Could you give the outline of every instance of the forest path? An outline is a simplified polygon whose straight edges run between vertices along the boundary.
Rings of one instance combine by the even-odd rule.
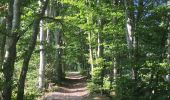
[[[89,100],[89,91],[87,90],[86,83],[86,77],[81,75],[79,74],[81,73],[75,72],[70,72],[66,74],[66,78],[64,82],[58,87],[57,91],[48,93],[46,94],[43,100]]]

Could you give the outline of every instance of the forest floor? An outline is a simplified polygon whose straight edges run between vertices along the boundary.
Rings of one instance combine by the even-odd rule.
[[[86,83],[86,77],[81,75],[79,74],[81,73],[75,72],[70,72],[66,74],[66,78],[62,83],[61,85],[57,86],[57,89],[55,91],[47,93],[45,95],[43,98],[43,100],[109,100],[106,98],[101,97],[103,96],[98,95],[94,95],[92,96],[88,90],[86,86],[87,86]]]

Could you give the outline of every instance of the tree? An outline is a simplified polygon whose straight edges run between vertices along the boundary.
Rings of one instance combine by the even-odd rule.
[[[41,19],[40,24],[40,59],[39,74],[39,89],[41,89],[42,90],[45,84],[44,80],[44,76],[45,64],[45,32],[43,24],[44,26],[43,22],[44,23]]]
[[[18,0],[11,0],[9,4],[9,8],[11,9],[8,9],[13,11],[9,11],[9,15],[10,15],[8,20],[10,21],[7,22],[9,26],[9,30],[11,28],[11,30],[8,35],[6,45],[6,51],[5,58],[3,66],[3,72],[5,79],[3,89],[3,94],[2,92],[3,98],[5,100],[11,100],[12,92],[12,88],[13,80],[12,80],[14,69],[14,65],[16,57],[16,45],[18,40],[18,36],[20,29],[20,28],[21,12],[20,14],[21,5],[22,1]],[[11,16],[13,16],[12,19],[11,21]],[[12,23],[12,28],[11,26]],[[10,73],[9,71],[10,69]]]
[[[0,24],[1,23],[0,29],[2,29],[0,31],[1,35],[0,36],[0,40],[2,40],[0,43],[0,48],[1,46],[0,53],[0,70],[2,70],[2,66],[4,58],[4,53],[6,38],[6,32],[5,34],[6,30],[6,19],[2,17],[1,20]],[[5,32],[4,33],[4,31],[5,31]]]
[[[23,99],[24,95],[24,91],[25,81],[27,73],[29,62],[32,54],[35,47],[36,42],[38,33],[39,33],[39,28],[40,22],[42,18],[42,17],[44,14],[48,4],[49,0],[44,0],[46,1],[41,1],[42,3],[42,5],[40,5],[40,12],[35,17],[33,25],[33,30],[31,38],[29,42],[29,44],[25,52],[24,53],[24,60],[22,65],[22,69],[20,75],[20,77],[18,83],[18,87],[17,100],[23,100],[24,98]]]
[[[89,77],[88,86],[91,92],[99,92],[110,96],[111,92],[116,92],[116,98],[121,100],[124,99],[155,99],[169,99],[169,70],[170,54],[169,21],[169,5],[167,5],[169,0],[94,0],[42,0],[38,1],[32,0],[23,1],[17,0],[1,0],[0,3],[0,24],[0,47],[0,81],[0,90],[2,87],[3,99],[6,100],[11,100],[11,97],[18,100],[29,99],[35,99],[39,95],[48,89],[46,84],[53,84],[57,85],[64,82],[65,72],[70,71],[79,71],[83,74],[93,76]],[[36,41],[38,37],[41,40]],[[3,76],[1,73],[2,70]]]

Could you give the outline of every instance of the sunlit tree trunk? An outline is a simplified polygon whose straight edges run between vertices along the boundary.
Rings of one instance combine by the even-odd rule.
[[[25,52],[24,53],[24,60],[22,66],[22,68],[19,79],[18,84],[17,100],[23,100],[24,94],[25,81],[27,73],[29,62],[31,57],[36,44],[37,36],[39,32],[39,26],[40,28],[39,24],[40,25],[41,18],[44,14],[49,0],[44,0],[46,1],[42,1],[42,5],[40,5],[40,10],[39,14],[35,17],[33,25],[33,30],[32,35],[27,48]]]
[[[99,58],[103,56],[103,50],[104,48],[102,43],[103,41],[102,37],[102,33],[100,32],[99,31],[97,35],[98,39],[97,40],[98,44],[97,53],[97,57]],[[100,27],[101,28],[101,19],[98,19],[98,23]],[[102,29],[98,29],[101,31]]]
[[[39,31],[40,37],[40,59],[39,74],[39,89],[42,90],[44,88],[45,84],[45,43],[46,35],[49,35],[49,29],[45,30],[44,25],[45,23],[42,19],[40,22],[40,33]],[[48,8],[45,13],[46,16],[48,16]],[[49,42],[48,40],[47,42]],[[49,39],[49,36],[48,37]]]
[[[4,85],[3,85],[3,92],[2,95],[3,95],[3,98],[4,100],[11,100],[11,96],[12,96],[12,84],[13,84],[13,80],[12,79],[13,79],[12,77],[13,77],[13,72],[14,72],[14,63],[15,63],[15,59],[16,59],[16,46],[18,39],[17,35],[19,34],[19,30],[20,30],[20,17],[21,17],[20,8],[21,7],[20,3],[21,3],[22,1],[19,0],[14,0],[14,2],[11,0],[10,4],[9,4],[10,10],[12,10],[11,6],[13,6],[13,12],[11,12],[9,11],[10,14],[12,14],[13,13],[13,18],[12,18],[12,22],[7,23],[11,25],[11,23],[12,23],[12,31],[11,32],[10,31],[7,38],[7,42],[6,42],[6,53],[5,53],[5,60],[4,60],[4,64],[3,64],[3,74],[4,74],[4,78],[5,78]],[[10,20],[11,21],[11,20]],[[11,26],[10,27],[11,27]]]
[[[85,66],[86,60],[85,62],[84,50],[84,46],[83,35],[81,31],[80,29],[79,34],[80,38],[79,39],[81,48],[80,46],[80,55],[81,53],[80,58],[80,66],[82,70],[86,70]]]
[[[98,44],[97,51],[97,57],[99,57],[99,58],[103,56],[103,48],[104,50],[103,46],[102,41],[103,43],[102,32],[102,20],[99,14],[98,17],[97,22],[99,29],[99,31],[97,35],[97,40]],[[98,4],[100,4],[100,0],[97,0],[97,6],[101,6]]]
[[[40,24],[40,33],[39,31],[40,35],[40,59],[39,74],[39,89],[41,89],[42,90],[44,86],[45,82],[44,84],[45,80],[44,82],[45,79],[44,78],[45,62],[45,43],[44,45],[45,41],[45,36],[44,38],[45,33],[44,26],[43,27],[44,23],[41,19]]]
[[[91,31],[86,32],[88,33],[88,37],[89,47],[89,62],[91,66],[91,76],[93,73],[94,66],[93,63],[93,54],[92,41],[92,35]],[[93,21],[92,16],[93,16],[91,12],[87,17],[87,25],[89,25],[93,23]],[[89,2],[90,1],[86,2],[89,3]]]

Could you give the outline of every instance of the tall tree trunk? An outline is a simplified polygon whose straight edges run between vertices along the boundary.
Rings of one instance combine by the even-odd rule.
[[[93,54],[92,41],[92,36],[91,31],[88,31],[88,35],[89,47],[89,62],[91,66],[91,76],[93,73],[94,66],[93,63]],[[87,25],[89,25],[93,23],[93,19],[92,18],[93,16],[91,12],[87,17]],[[89,3],[89,7],[90,5],[89,0],[87,3]]]
[[[33,27],[33,31],[32,36],[27,49],[26,48],[24,59],[22,66],[22,70],[21,71],[19,80],[18,85],[17,100],[23,100],[24,94],[25,81],[27,72],[30,59],[32,54],[35,47],[36,42],[38,33],[39,33],[39,27],[41,18],[44,14],[47,7],[48,3],[49,0],[45,0],[47,1],[42,1],[42,5],[40,7],[41,9],[39,10],[41,10],[39,14],[35,17]]]
[[[91,67],[91,76],[93,73],[94,66],[93,63],[93,50],[91,44],[91,32],[88,33],[89,43],[90,41],[89,46],[89,59]]]
[[[104,50],[102,43],[102,39],[101,32],[99,32],[98,35],[98,47],[97,54],[99,58],[103,56],[103,48]]]
[[[102,20],[100,15],[98,15],[98,19],[97,22],[99,29],[99,31],[97,35],[98,48],[97,49],[97,57],[99,57],[99,58],[103,56],[103,48],[104,50],[103,46],[102,42],[103,42],[102,34],[101,30],[102,32],[102,23],[103,25]],[[101,1],[99,0],[97,0],[97,6],[101,6],[99,5]]]
[[[0,41],[1,39],[0,44],[0,49],[1,47],[0,52],[0,73],[2,71],[2,67],[4,58],[4,53],[5,49],[4,51],[5,47],[6,37],[6,32],[5,34],[6,30],[6,19],[5,18],[1,18],[0,21],[1,19],[0,24],[1,22],[0,31]],[[5,31],[5,32],[4,33],[4,31]]]
[[[52,6],[55,6],[51,4],[53,4],[52,0],[47,8],[46,15],[50,17],[56,17],[52,14],[55,12],[55,8]],[[52,36],[52,32],[50,28],[48,26],[47,28],[47,33],[46,38],[47,44],[48,42],[51,46],[53,38]]]
[[[5,58],[3,66],[3,72],[5,80],[3,86],[3,91],[2,96],[3,94],[3,100],[11,100],[12,92],[12,88],[13,80],[12,80],[14,69],[14,65],[16,57],[16,46],[18,39],[18,37],[17,36],[20,29],[20,19],[21,15],[20,10],[21,5],[19,4],[23,1],[18,0],[14,0],[14,2],[11,1],[9,5],[10,6],[14,5],[13,6],[13,14],[12,22],[11,22],[8,23],[10,26],[11,24],[12,23],[12,30],[9,35],[8,33],[6,47],[7,45],[6,50]],[[12,13],[12,12],[9,11],[9,13]],[[10,21],[12,20],[10,19],[9,19]],[[11,26],[9,27],[10,28]]]
[[[45,62],[45,46],[44,48],[45,39],[44,35],[45,35],[44,27],[43,26],[44,23],[41,19],[40,24],[40,33],[39,31],[40,35],[40,59],[39,74],[39,82],[38,80],[39,84],[39,89],[41,89],[42,90],[45,84],[44,78],[44,74]]]
[[[100,32],[99,31],[97,35],[98,37],[98,42],[97,55],[98,58],[103,57],[103,53],[104,49],[103,51],[104,48],[102,43],[103,41],[102,37],[102,33]],[[98,23],[101,29],[101,18],[100,20],[99,18]],[[102,30],[100,29],[99,29],[100,31]]]
[[[57,81],[55,82],[59,81],[59,75],[58,71],[60,70],[58,70],[59,64],[59,39],[60,29],[59,29],[57,30],[56,31],[54,35],[55,39],[55,44],[57,47],[55,55],[56,56],[55,59],[54,69],[55,69],[56,80],[53,81]]]
[[[59,32],[58,43],[59,47],[58,52],[58,60],[59,60],[57,68],[58,70],[58,81],[61,81],[63,76],[62,77],[63,73],[62,71],[63,63],[62,65],[63,60],[62,62],[63,48],[62,47],[63,45],[62,34],[63,33]]]

